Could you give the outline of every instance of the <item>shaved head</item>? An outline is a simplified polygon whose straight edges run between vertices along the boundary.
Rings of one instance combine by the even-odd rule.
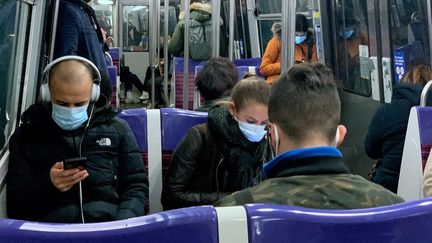
[[[91,67],[87,64],[83,62],[75,60],[65,60],[55,65],[49,72],[49,85],[51,93],[51,98],[54,103],[62,106],[75,107],[90,103],[89,102],[93,84],[93,76]]]
[[[87,64],[80,61],[74,60],[67,60],[57,64],[51,69],[49,74],[51,86],[53,81],[58,82],[56,81],[64,82],[68,84],[81,84],[82,82],[86,82],[93,83],[93,76],[91,67]]]

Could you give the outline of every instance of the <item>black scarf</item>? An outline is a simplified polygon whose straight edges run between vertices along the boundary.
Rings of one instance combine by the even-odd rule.
[[[220,104],[212,107],[208,113],[208,126],[217,143],[218,148],[222,151],[224,158],[223,163],[228,173],[226,183],[227,184],[222,187],[228,191],[235,191],[244,189],[255,185],[261,181],[262,173],[262,165],[266,156],[264,154],[267,143],[266,138],[259,142],[251,142],[247,140],[240,130],[237,122],[230,113],[226,105]]]

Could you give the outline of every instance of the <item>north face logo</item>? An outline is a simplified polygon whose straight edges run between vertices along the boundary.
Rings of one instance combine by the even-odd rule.
[[[96,143],[100,146],[111,146],[111,140],[108,138],[102,138],[96,141]]]

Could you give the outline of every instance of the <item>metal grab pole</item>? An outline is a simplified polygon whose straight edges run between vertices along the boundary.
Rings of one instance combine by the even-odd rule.
[[[53,13],[52,20],[52,33],[51,37],[50,50],[48,62],[52,62],[53,60],[55,47],[55,43],[57,28],[58,17],[59,5],[59,0],[55,0]]]
[[[184,32],[184,56],[183,87],[183,109],[188,109],[188,99],[189,75],[189,36],[190,22],[189,24],[190,18],[190,4],[189,0],[185,0],[185,5]]]
[[[292,66],[293,66],[295,62],[294,57],[294,50],[295,44],[294,40],[295,34],[296,5],[296,1],[286,0],[282,0],[282,17],[281,46],[282,46],[281,50],[282,54],[281,63],[281,74],[287,70]]]
[[[220,44],[219,46],[220,40],[220,7],[221,3],[220,0],[212,0],[212,50],[212,57],[216,57],[220,55]],[[229,1],[232,2],[233,0]]]
[[[235,12],[236,8],[235,1],[229,1],[230,14],[229,23],[229,58],[232,62],[234,59],[234,30],[235,16]]]
[[[169,18],[169,0],[164,0],[164,50],[164,96],[165,104],[167,107],[169,102],[168,91],[168,71],[169,73],[168,66],[169,68],[168,45],[169,43],[168,38],[169,32],[168,34],[169,22],[168,24]]]

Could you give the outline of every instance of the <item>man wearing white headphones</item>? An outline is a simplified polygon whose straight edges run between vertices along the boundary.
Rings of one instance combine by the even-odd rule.
[[[53,222],[96,222],[116,220],[139,216],[144,214],[148,196],[148,182],[142,159],[135,138],[126,122],[116,117],[120,110],[108,107],[94,110],[94,102],[98,100],[100,75],[95,65],[86,59],[76,56],[66,56],[55,60],[45,68],[46,79],[40,90],[43,102],[31,106],[22,114],[22,124],[10,138],[10,155],[7,179],[7,209],[8,217],[27,220]]]

